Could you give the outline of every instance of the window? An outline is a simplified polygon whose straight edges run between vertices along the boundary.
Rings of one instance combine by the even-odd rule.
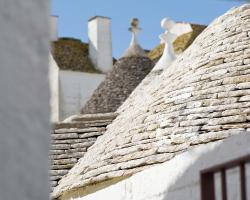
[[[250,162],[250,155],[248,155],[238,159],[215,166],[201,171],[201,199],[204,200],[216,200],[215,176],[215,172],[220,174],[220,183],[221,187],[220,192],[221,198],[219,199],[226,200],[228,199],[227,176],[227,171],[234,168],[238,168],[239,170],[239,179],[238,185],[241,187],[239,188],[240,198],[237,199],[246,200],[247,200],[247,183],[246,178],[247,180],[246,173],[246,164]]]

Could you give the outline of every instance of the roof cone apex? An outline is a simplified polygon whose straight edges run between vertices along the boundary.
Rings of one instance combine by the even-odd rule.
[[[161,43],[164,43],[165,45],[163,54],[159,61],[157,63],[153,70],[155,70],[153,71],[163,69],[166,67],[170,66],[171,64],[176,58],[175,51],[174,53],[173,43],[177,37],[177,34],[173,33],[172,30],[176,24],[174,21],[169,18],[163,18],[161,22],[161,26],[164,30],[165,28],[165,32],[159,36]]]
[[[139,20],[137,18],[133,18],[131,21],[131,26],[128,30],[132,32],[132,38],[129,47],[125,52],[122,57],[147,57],[145,52],[142,47],[138,44],[138,33],[143,29],[139,28]]]

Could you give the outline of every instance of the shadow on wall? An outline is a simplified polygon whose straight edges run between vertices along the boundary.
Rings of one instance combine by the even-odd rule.
[[[98,63],[98,59],[97,61],[98,57],[98,52],[97,48],[90,39],[89,41],[88,39],[89,44],[89,48],[88,49],[89,53],[89,57],[92,64],[93,64],[93,68],[94,66],[97,70],[101,70],[102,69],[97,69]]]
[[[195,149],[182,156],[174,162],[169,164],[174,166],[168,166],[170,169],[167,173],[172,175],[169,183],[169,187],[163,192],[163,196],[162,200],[181,200],[186,199],[199,200],[201,199],[200,176],[200,171],[204,169],[236,159],[250,154],[250,137],[245,134],[244,134],[231,138],[222,142],[217,142],[210,145],[204,145],[203,147]],[[240,200],[239,173],[238,169],[234,168],[233,170],[227,170],[227,188],[229,196],[229,199]],[[215,186],[216,200],[222,200],[221,195],[220,174],[215,174]],[[247,177],[248,185],[250,182],[250,164],[246,165]],[[247,195],[250,197],[249,185],[248,186]],[[174,171],[171,173],[171,168]]]

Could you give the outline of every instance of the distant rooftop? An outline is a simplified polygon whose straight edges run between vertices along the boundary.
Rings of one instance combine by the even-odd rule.
[[[78,39],[70,38],[63,37],[58,39],[60,40],[53,42],[53,56],[58,65],[60,69],[65,70],[79,71],[83,72],[96,73],[102,73],[102,72],[95,68],[92,64],[88,56],[88,44],[83,42],[82,41]]]
[[[110,19],[111,19],[111,18],[103,16],[95,16],[91,17],[88,21],[91,21],[97,18]]]
[[[86,103],[81,111],[81,113],[87,114],[92,113],[102,113],[115,112],[120,105],[124,102],[134,89],[144,78],[151,70],[153,67],[153,62],[147,57],[139,57],[133,56],[135,57],[125,57],[118,60],[114,66],[112,71],[107,75],[105,79],[94,92],[92,96],[87,103]]]

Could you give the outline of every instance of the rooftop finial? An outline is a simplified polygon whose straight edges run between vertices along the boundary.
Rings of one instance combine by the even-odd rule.
[[[169,18],[163,18],[161,22],[161,27],[164,29],[171,30],[176,24],[174,21]]]
[[[159,36],[161,43],[165,43],[165,46],[164,51],[162,56],[156,65],[154,69],[155,70],[163,69],[164,68],[171,64],[175,59],[176,57],[174,52],[173,43],[177,36],[176,34],[172,33],[172,31],[171,31],[176,24],[174,21],[169,18],[163,18],[161,22],[161,27],[166,30],[164,33]]]
[[[131,23],[131,29],[139,29],[139,19],[137,18],[132,18]]]
[[[175,35],[172,31],[173,27],[177,24],[174,21],[169,18],[163,18],[161,22],[161,27],[166,30],[164,34],[162,34],[159,36],[161,40],[162,43],[171,42],[170,40],[169,42],[170,36],[171,35],[173,36],[174,34],[174,38],[172,39],[175,39],[177,37],[176,34]],[[168,41],[165,40],[168,39]]]
[[[132,26],[128,30],[132,32],[132,37],[129,48],[126,50],[123,56],[124,57],[130,57],[135,56],[142,57],[146,57],[145,51],[142,49],[138,43],[138,33],[143,29],[139,28],[139,19],[133,17],[130,24]]]
[[[130,25],[132,26],[129,28],[129,31],[133,32],[132,33],[132,39],[130,45],[138,45],[138,33],[143,29],[139,28],[139,19],[135,18],[134,17],[131,21]]]

